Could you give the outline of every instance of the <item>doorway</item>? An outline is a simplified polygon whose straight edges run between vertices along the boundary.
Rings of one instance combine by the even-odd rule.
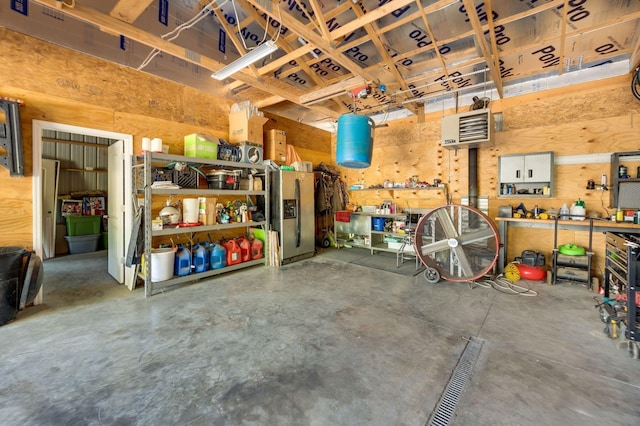
[[[44,152],[44,143],[50,135],[57,133],[68,133],[81,137],[106,139],[114,141],[105,151],[108,158],[108,169],[98,177],[98,172],[88,165],[77,171],[77,180],[88,175],[93,179],[102,180],[107,186],[108,199],[110,206],[118,206],[106,211],[109,217],[107,232],[108,237],[107,254],[108,259],[107,264],[108,273],[119,283],[125,284],[128,288],[133,289],[135,282],[135,268],[127,268],[124,262],[125,252],[131,233],[132,202],[131,189],[131,156],[133,152],[133,136],[126,134],[57,123],[33,120],[33,201],[39,201],[33,203],[33,249],[42,259],[46,259],[45,242],[51,239],[50,229],[46,229],[49,211],[43,207],[44,185],[52,186],[44,179],[49,169],[43,160]]]

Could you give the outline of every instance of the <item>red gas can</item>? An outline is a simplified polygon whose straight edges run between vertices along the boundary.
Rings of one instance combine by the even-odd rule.
[[[263,257],[263,245],[262,241],[256,238],[252,238],[251,241],[251,260],[255,260],[259,259]]]
[[[236,238],[236,241],[240,248],[241,252],[241,256],[242,262],[245,262],[251,260],[251,244],[247,238],[243,236],[241,236]]]
[[[224,246],[226,250],[227,262],[227,266],[238,264],[242,262],[241,254],[241,250],[239,246],[236,241],[232,239],[225,242],[223,242],[223,247]]]

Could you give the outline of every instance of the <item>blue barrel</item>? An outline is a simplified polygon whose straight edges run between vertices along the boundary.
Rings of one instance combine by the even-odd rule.
[[[174,267],[174,275],[179,276],[185,276],[191,274],[191,254],[189,250],[185,247],[179,247],[176,252],[175,256]]]
[[[197,244],[192,247],[192,264],[194,268],[195,273],[205,272],[207,270],[208,260],[209,254],[207,250],[202,244]]]
[[[226,266],[226,251],[225,247],[218,243],[212,245],[210,253],[210,269],[218,269]]]
[[[372,155],[374,122],[370,117],[353,114],[345,114],[340,116],[338,120],[337,133],[336,160],[338,165],[349,168],[366,168],[370,166]]]

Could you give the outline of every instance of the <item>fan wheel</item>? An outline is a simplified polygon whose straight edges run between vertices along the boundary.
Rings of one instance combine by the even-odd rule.
[[[490,219],[480,211],[471,207],[459,205],[449,205],[436,208],[421,217],[416,226],[414,244],[416,254],[425,267],[433,269],[445,280],[457,282],[463,282],[478,279],[491,271],[497,260],[499,249],[499,239],[497,229]],[[425,270],[425,280],[431,282],[427,275]]]
[[[441,278],[439,273],[437,269],[430,267],[426,267],[423,273],[424,278],[427,282],[433,284],[437,283],[440,279]]]

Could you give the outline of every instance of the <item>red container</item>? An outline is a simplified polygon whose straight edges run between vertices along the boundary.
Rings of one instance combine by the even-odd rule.
[[[251,260],[255,260],[263,258],[263,245],[262,241],[256,238],[252,238],[250,242],[251,242]]]
[[[226,253],[227,259],[227,266],[238,264],[242,262],[241,254],[241,250],[239,246],[235,240],[229,240],[223,243],[223,245],[228,253]]]
[[[336,211],[336,218],[335,220],[339,222],[350,222],[351,214],[353,212],[347,211]]]
[[[241,261],[244,262],[251,260],[251,244],[247,238],[243,236],[236,238],[236,241],[241,251]]]

